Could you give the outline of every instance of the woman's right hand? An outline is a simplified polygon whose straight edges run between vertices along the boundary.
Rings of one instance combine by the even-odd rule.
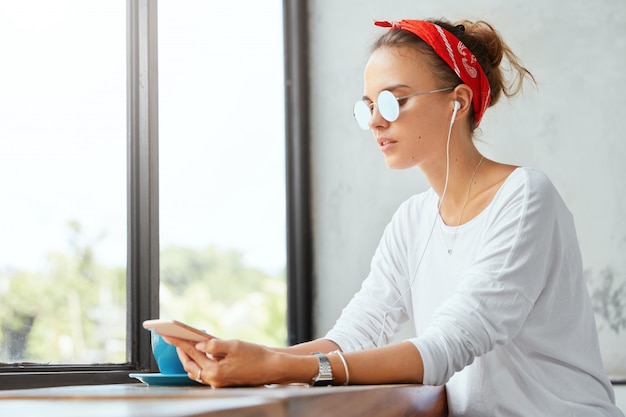
[[[261,345],[235,340],[227,340],[213,339],[199,343],[167,337],[166,341],[177,346],[177,350],[182,363],[190,378],[216,388],[236,386],[258,386],[266,384],[280,384],[296,382],[309,382],[317,372],[317,358],[310,356],[285,354]]]

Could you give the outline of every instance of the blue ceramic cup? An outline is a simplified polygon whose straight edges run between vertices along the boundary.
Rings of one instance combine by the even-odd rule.
[[[176,347],[164,341],[161,335],[154,331],[151,331],[151,338],[152,350],[154,357],[159,369],[162,374],[186,374],[182,364],[180,361],[176,351]]]

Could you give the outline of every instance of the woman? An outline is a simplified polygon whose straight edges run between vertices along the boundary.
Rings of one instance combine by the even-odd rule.
[[[525,78],[533,79],[491,26],[485,23],[407,20],[375,23],[391,29],[377,40],[365,69],[364,98],[355,105],[354,115],[361,127],[371,130],[390,168],[401,169],[418,166],[426,176],[432,188],[403,202],[387,227],[372,261],[370,274],[326,337],[280,350],[238,341],[213,340],[198,344],[172,339],[191,378],[216,387],[298,382],[321,384],[346,384],[420,383],[446,386],[450,415],[615,416],[623,415],[614,405],[614,394],[602,366],[593,314],[583,277],[581,259],[572,216],[546,176],[538,170],[498,163],[482,156],[471,139],[487,108],[495,104],[502,95],[517,95]],[[387,344],[402,322],[410,318],[414,321],[417,337],[399,343]],[[504,57],[511,65],[515,79],[508,85],[500,65]]]

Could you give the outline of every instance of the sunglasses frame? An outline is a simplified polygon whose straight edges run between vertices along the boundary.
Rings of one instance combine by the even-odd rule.
[[[393,122],[399,117],[400,109],[399,101],[409,98],[434,93],[449,91],[453,90],[457,86],[438,89],[436,89],[423,92],[420,92],[398,97],[395,97],[392,92],[388,90],[384,90],[380,92],[376,100],[376,105],[382,118],[389,122]],[[353,115],[357,123],[363,130],[369,130],[369,123],[373,116],[374,106],[374,102],[367,104],[364,100],[360,100],[355,103],[353,110]],[[382,111],[380,105],[381,95],[385,100],[385,97],[393,97],[394,108],[389,110],[387,106],[382,106]],[[367,108],[369,117],[365,121],[365,108]]]

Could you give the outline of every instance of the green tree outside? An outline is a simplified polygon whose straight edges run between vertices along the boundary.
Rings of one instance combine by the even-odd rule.
[[[48,268],[47,272],[13,271],[0,271],[0,363],[126,363],[126,284],[125,269],[105,266],[98,263],[94,254],[99,238],[86,242],[79,224],[74,222],[69,224],[71,253],[48,253]],[[162,317],[177,319],[202,328],[221,338],[239,338],[269,345],[284,346],[287,340],[286,319],[286,282],[284,273],[273,276],[245,264],[241,252],[211,247],[201,250],[169,246],[161,252],[161,280],[160,293]]]

